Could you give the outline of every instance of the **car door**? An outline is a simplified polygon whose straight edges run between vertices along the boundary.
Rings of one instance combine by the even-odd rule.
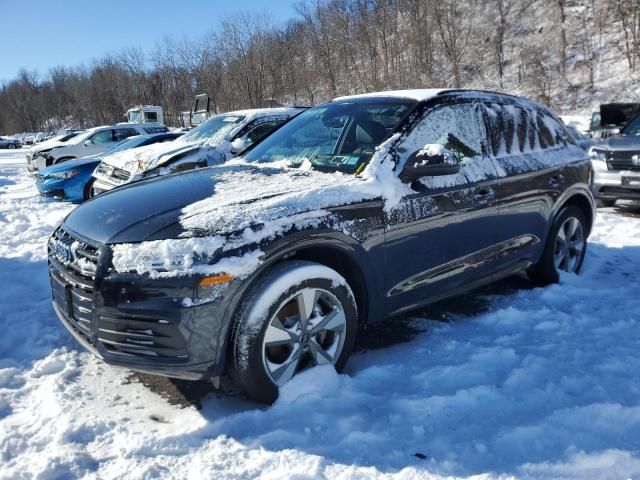
[[[567,131],[559,122],[536,107],[525,104],[514,105],[493,103],[485,105],[487,116],[487,128],[490,134],[490,150],[500,174],[498,189],[499,226],[495,231],[505,248],[496,265],[496,275],[503,276],[527,267],[538,259],[543,249],[550,218],[555,202],[567,185],[565,146],[570,139]]]
[[[495,199],[497,184],[497,172],[490,157],[485,154],[486,134],[478,106],[470,103],[454,103],[437,106],[427,111],[398,147],[399,167],[414,152],[430,144],[439,144],[457,153],[461,168],[458,174],[420,178],[411,184],[413,193],[404,197],[398,204],[386,212],[386,294],[389,316],[490,280],[492,276],[495,251],[495,229],[498,222],[498,211]]]

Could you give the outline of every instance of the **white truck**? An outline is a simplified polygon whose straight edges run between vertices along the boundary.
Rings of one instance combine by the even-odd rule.
[[[129,109],[126,113],[127,123],[155,123],[164,124],[163,107],[152,105],[139,105]]]

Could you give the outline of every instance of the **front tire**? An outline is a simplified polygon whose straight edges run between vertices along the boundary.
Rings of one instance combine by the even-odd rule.
[[[16,149],[16,146],[13,144],[9,144],[8,147],[8,149]]]
[[[95,196],[95,192],[93,188],[94,183],[96,179],[92,179],[88,181],[85,187],[84,192],[84,200],[86,201]]]
[[[557,283],[561,271],[578,274],[581,269],[587,249],[587,224],[584,212],[576,206],[567,206],[558,216],[553,225],[541,259],[528,273],[530,278],[538,284],[545,285]]]
[[[279,389],[301,370],[324,364],[332,364],[338,372],[343,369],[353,349],[357,328],[357,307],[352,291],[344,278],[334,270],[316,263],[305,261],[289,261],[277,265],[254,285],[239,308],[231,335],[229,349],[229,373],[238,385],[251,397],[261,402],[272,403],[277,399]]]

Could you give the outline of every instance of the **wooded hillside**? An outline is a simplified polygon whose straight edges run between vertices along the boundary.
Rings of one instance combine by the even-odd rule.
[[[149,52],[134,48],[109,54],[89,65],[55,67],[47,72],[21,71],[16,78],[0,86],[0,132],[34,131],[65,126],[88,126],[123,121],[126,109],[140,102],[164,106],[166,124],[179,125],[179,112],[189,110],[194,94],[205,92],[211,96],[213,109],[221,111],[261,106],[267,98],[290,104],[311,105],[342,94],[389,89],[429,87],[468,87],[506,91],[542,101],[564,113],[589,111],[603,101],[640,99],[640,0],[321,0],[299,3],[296,16],[284,25],[274,25],[261,13],[242,14],[212,26],[212,32],[195,40],[177,40],[168,36]]]

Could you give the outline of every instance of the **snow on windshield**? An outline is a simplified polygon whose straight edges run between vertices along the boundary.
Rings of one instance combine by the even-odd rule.
[[[216,145],[224,140],[228,133],[238,126],[246,117],[239,115],[224,115],[218,115],[211,118],[182,137],[183,142]]]

